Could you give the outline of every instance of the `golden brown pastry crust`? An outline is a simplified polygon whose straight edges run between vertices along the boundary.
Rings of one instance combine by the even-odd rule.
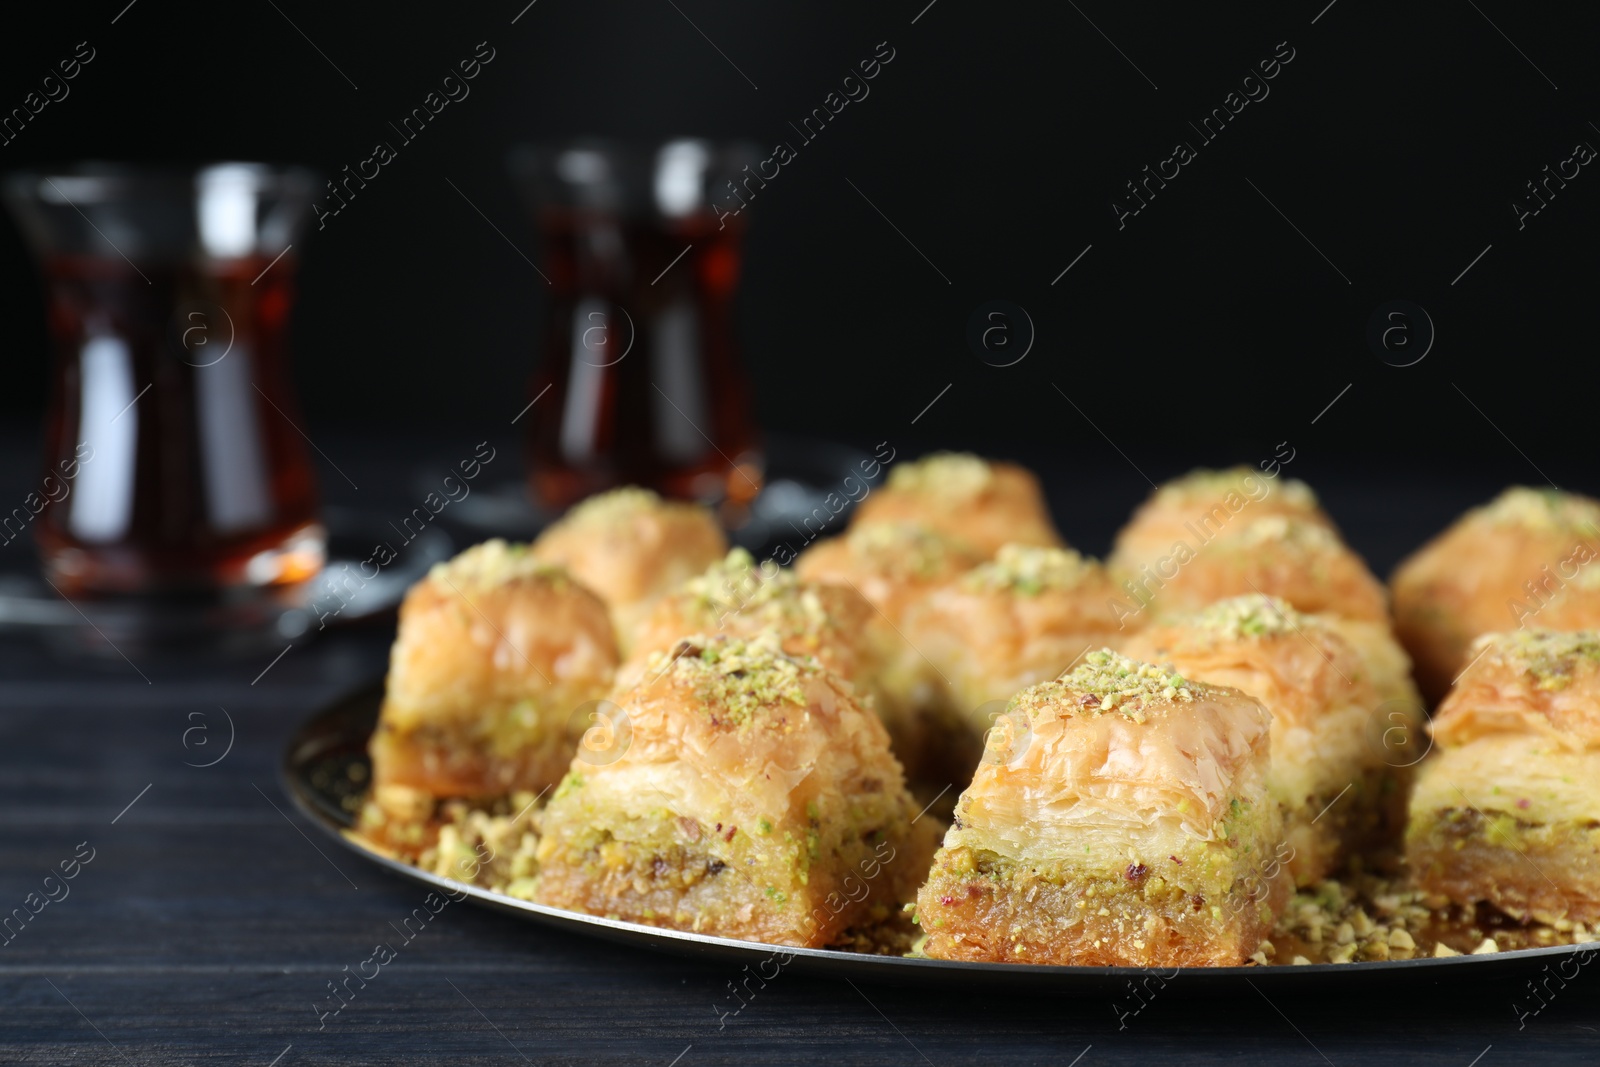
[[[986,557],[1008,542],[1060,547],[1065,544],[1054,527],[1036,476],[1016,464],[985,460],[972,454],[939,452],[914,461],[904,461],[892,467],[887,484],[862,499],[852,524],[915,522],[969,545]]]
[[[807,580],[769,560],[757,566],[746,551],[734,548],[726,558],[660,601],[637,631],[634,649],[618,673],[618,687],[629,688],[649,675],[648,664],[655,654],[672,650],[684,636],[707,632],[749,638],[768,632],[777,636],[785,652],[794,656],[812,656],[833,673],[855,685],[859,701],[878,712],[890,734],[893,751],[913,778],[936,778],[940,788],[950,779],[940,733],[929,711],[906,700],[904,686],[895,684],[909,671],[925,670],[891,622],[850,585],[835,582]],[[962,772],[977,758],[974,750]]]
[[[1417,883],[1429,892],[1440,894],[1460,904],[1484,900],[1519,921],[1593,923],[1600,920],[1600,826],[1571,823],[1545,824],[1527,822],[1508,814],[1490,816],[1470,808],[1460,807],[1443,811],[1428,823],[1415,825],[1408,839],[1408,860]],[[1600,773],[1600,760],[1589,759],[1583,769],[1588,774]]]
[[[917,918],[928,934],[924,952],[936,958],[1043,963],[1155,965],[1240,962],[1258,947],[1289,892],[1279,852],[1281,815],[1266,786],[1271,716],[1257,700],[1235,690],[1198,683],[1106,651],[1092,652],[1074,672],[1019,693],[990,734],[984,760],[957,806],[956,819],[918,897]]]
[[[1397,633],[1416,662],[1417,678],[1427,698],[1439,701],[1470,658],[1466,649],[1479,634],[1529,627],[1566,630],[1600,627],[1600,567],[1594,564],[1600,552],[1600,501],[1552,490],[1511,487],[1489,504],[1473,509],[1399,565],[1391,579]]]
[[[1253,594],[1217,602],[1201,612],[1176,617],[1132,637],[1123,648],[1129,656],[1170,665],[1185,677],[1247,691],[1272,712],[1270,789],[1285,810],[1286,837],[1294,853],[1287,864],[1298,885],[1309,885],[1334,872],[1347,856],[1397,840],[1403,825],[1410,764],[1420,755],[1374,743],[1374,715],[1382,715],[1383,696],[1368,664],[1342,634],[1336,619],[1299,613],[1285,601]],[[1406,736],[1420,744],[1421,721],[1407,720]]]
[[[1536,630],[1484,635],[1470,650],[1475,657],[1438,711],[1432,729],[1436,750],[1421,767],[1407,834],[1407,856],[1419,885],[1465,905],[1482,899],[1521,919],[1600,921],[1600,632]]]
[[[1173,551],[1153,564],[1141,565],[1138,571],[1120,571],[1127,617],[1150,613],[1161,615],[1198,610],[1221,599],[1255,593],[1279,597],[1303,612],[1387,622],[1388,614],[1384,590],[1360,558],[1325,525],[1280,515],[1245,521],[1226,528],[1221,535],[1202,543],[1192,538],[1184,551]]]
[[[844,584],[854,588],[898,627],[910,607],[929,593],[976,566],[986,558],[973,547],[917,522],[862,522],[858,519],[845,534],[816,543],[799,556],[794,566],[801,579]]]
[[[902,625],[907,640],[937,667],[944,697],[951,709],[982,735],[992,723],[988,705],[1005,702],[1021,690],[1061,674],[1089,650],[1119,646],[1124,637],[1113,605],[1119,591],[1100,563],[1067,549],[1010,544],[1001,547],[995,558],[936,589],[908,608]]]
[[[1419,727],[1426,721],[1426,710],[1412,678],[1412,663],[1387,620],[1351,619],[1331,614],[1320,614],[1319,618],[1343,637],[1360,659],[1383,704],[1410,709],[1406,713]],[[1419,741],[1423,734],[1412,733],[1410,740]]]
[[[930,957],[964,961],[1148,967],[1229,966],[1241,964],[1267,939],[1289,896],[1289,880],[1279,875],[1282,862],[1269,856],[1262,873],[1215,898],[1188,892],[1179,882],[1138,869],[1146,865],[1131,863],[1120,876],[1041,878],[1021,865],[997,863],[994,856],[976,857],[970,849],[941,849],[919,896],[918,915],[924,926],[937,922],[923,949]],[[1182,873],[1169,862],[1163,867]]]
[[[1524,630],[1483,636],[1470,650],[1476,657],[1433,719],[1432,732],[1436,743],[1450,748],[1494,734],[1535,734],[1560,750],[1576,752],[1600,748],[1600,634],[1595,631]]]
[[[1170,554],[1175,544],[1183,542],[1196,547],[1225,533],[1227,529],[1270,516],[1293,518],[1338,531],[1307,484],[1294,478],[1271,476],[1243,465],[1219,470],[1200,468],[1160,486],[1137,508],[1127,524],[1118,533],[1109,562],[1116,570],[1134,573]]]
[[[915,781],[931,783],[934,792],[965,778],[979,753],[969,728],[951,713],[941,695],[944,683],[929,658],[905,639],[904,623],[907,613],[927,595],[976,566],[984,557],[971,547],[914,522],[856,523],[844,535],[813,545],[796,560],[795,569],[803,580],[843,584],[865,596],[895,633],[892,648],[877,679],[885,718],[890,725],[895,751]]]
[[[602,696],[610,686],[618,657],[605,605],[561,570],[535,560],[525,547],[490,540],[439,566],[409,591],[403,603],[378,727],[370,744],[375,788],[404,787],[431,797],[499,795],[518,788],[538,790],[560,779],[570,761],[576,741],[567,724],[579,705]]]
[[[561,907],[672,928],[783,945],[821,946],[833,941],[854,925],[887,915],[911,896],[932,852],[931,825],[913,825],[918,814],[878,717],[858,706],[851,687],[810,660],[786,656],[772,635],[752,640],[702,634],[666,656],[672,663],[617,699],[627,715],[629,744],[616,760],[598,765],[579,757],[544,813],[537,900]]]
[[[654,654],[671,651],[686,635],[718,633],[750,639],[765,631],[776,634],[788,655],[815,657],[824,667],[866,692],[873,688],[894,634],[873,606],[849,585],[807,580],[769,560],[758,565],[747,551],[736,547],[728,555],[656,603],[636,632],[633,648],[618,676],[618,685],[630,688],[644,677],[646,664]]]
[[[656,600],[723,557],[727,550],[726,538],[708,508],[695,504],[664,500],[655,493],[637,488],[624,488],[597,495],[578,504],[534,541],[533,552],[539,559],[562,566],[601,597],[611,609],[621,647],[628,649],[634,627],[642,620]]]

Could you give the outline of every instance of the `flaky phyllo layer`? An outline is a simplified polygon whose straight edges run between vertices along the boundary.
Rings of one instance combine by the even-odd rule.
[[[599,494],[580,503],[538,537],[531,550],[541,559],[561,565],[602,598],[613,613],[619,643],[625,651],[631,646],[632,633],[654,602],[725,555],[727,542],[711,511],[702,505],[666,500],[648,490],[630,487]]]
[[[1112,568],[1122,570],[1130,611],[1160,615],[1200,609],[1220,599],[1257,592],[1280,597],[1302,611],[1377,621],[1388,619],[1384,590],[1357,555],[1327,526],[1315,520],[1280,514],[1254,518],[1246,511],[1217,532],[1193,531],[1178,539],[1156,560],[1136,566],[1113,557]]]
[[[1396,626],[1417,663],[1417,676],[1428,695],[1439,699],[1472,658],[1471,642],[1481,634],[1538,627],[1571,631],[1600,624],[1600,501],[1551,489],[1510,488],[1490,503],[1471,510],[1401,563],[1392,579]]]
[[[904,639],[905,616],[933,590],[957,579],[984,559],[981,553],[963,541],[913,520],[862,521],[859,514],[846,534],[815,543],[799,556],[794,569],[803,581],[837,585],[864,597],[875,610],[868,634],[883,633],[883,638],[871,638],[868,646],[881,645],[876,680],[878,708],[889,727],[897,754],[913,775],[923,780],[936,780],[936,791],[968,771],[977,749],[964,725],[951,714],[940,698],[944,681],[926,657]]]
[[[567,726],[567,709],[540,711],[534,703],[525,701],[511,707],[487,711],[477,723],[423,724],[404,731],[381,723],[369,746],[380,785],[407,785],[439,798],[455,796],[480,797],[494,796],[535,783],[559,780],[581,735]]]
[[[878,717],[858,705],[850,687],[809,658],[788,657],[772,634],[750,640],[704,635],[690,638],[656,663],[653,676],[619,700],[628,715],[631,744],[618,760],[598,765],[577,761],[548,806],[540,850],[541,902],[666,926],[786,944],[824,945],[854,924],[885,915],[908,896],[925,868],[932,841],[912,824],[918,814]]]
[[[941,697],[952,714],[968,719],[980,734],[988,725],[989,702],[1007,699],[1021,689],[1056,676],[1088,651],[1119,638],[1119,622],[1110,605],[1117,590],[1101,563],[1069,549],[1008,544],[991,560],[933,591],[909,610],[901,626],[908,642],[937,669]]]
[[[1600,632],[1521,631],[1483,637],[1474,647],[1476,657],[1439,710],[1431,727],[1437,751],[1423,766],[1412,802],[1407,838],[1408,859],[1421,885],[1463,903],[1485,899],[1518,917],[1600,919],[1600,672]]]
[[[1223,470],[1200,469],[1161,485],[1136,511],[1117,536],[1111,559],[1114,569],[1132,572],[1170,555],[1180,542],[1196,550],[1231,528],[1269,516],[1283,516],[1333,527],[1310,488],[1302,481],[1278,476],[1276,463],[1270,473],[1241,466]]]
[[[984,760],[957,806],[956,818],[918,902],[919,917],[930,936],[928,953],[965,957],[984,920],[964,913],[974,900],[992,900],[989,917],[1031,915],[1040,929],[1060,932],[1050,943],[1072,955],[1145,951],[1112,945],[1094,920],[1107,918],[1093,902],[1113,896],[1124,902],[1123,925],[1146,930],[1146,945],[1168,944],[1179,917],[1190,941],[1200,935],[1193,916],[1211,924],[1220,944],[1194,951],[1232,953],[1260,926],[1283,896],[1279,885],[1281,816],[1266,787],[1269,715],[1257,701],[1236,691],[1195,682],[1168,670],[1102,650],[1066,676],[1019,693],[991,732]],[[1080,917],[1096,935],[1085,945],[1072,931]],[[1068,894],[1049,893],[1052,904],[1034,907],[1040,893],[1053,886]]]
[[[1085,965],[1213,965],[1238,963],[1255,950],[1269,931],[1288,894],[1288,881],[1281,876],[1287,856],[1282,844],[1236,876],[1225,891],[1207,895],[1168,877],[1182,857],[1168,856],[1163,870],[1132,862],[1118,875],[1079,873],[1047,878],[1028,866],[962,849],[942,849],[918,898],[917,919],[927,934],[923,950],[930,956],[952,959]]]
[[[1145,834],[1152,845],[1186,850],[1189,843],[1237,838],[1250,808],[1263,792],[1267,713],[1249,698],[1218,700],[1220,690],[1108,652],[1097,652],[1063,679],[1033,687],[1014,698],[990,740],[990,752],[1018,753],[1006,762],[985,758],[959,808],[959,825],[951,831],[958,843],[1040,863],[1064,862],[1117,870],[1129,833]]]
[[[899,650],[891,644],[896,636],[869,603],[849,585],[805,580],[770,559],[758,565],[747,551],[738,548],[658,602],[635,633],[634,647],[619,677],[620,684],[631,685],[647,675],[649,658],[672,649],[685,634],[725,634],[747,638],[771,632],[789,654],[816,657],[822,665],[867,692],[873,689],[887,659]]]
[[[915,522],[971,546],[984,556],[990,556],[1006,542],[1059,546],[1062,542],[1052,523],[1037,479],[1029,471],[1013,464],[986,460],[973,455],[943,452],[895,464],[885,485],[863,498],[852,525]]]
[[[1600,823],[1587,819],[1529,820],[1514,805],[1507,809],[1458,806],[1413,812],[1407,835],[1407,858],[1418,885],[1463,905],[1483,900],[1519,920],[1549,923],[1600,921]],[[1588,773],[1600,771],[1592,762]]]
[[[561,570],[535,560],[523,547],[492,540],[436,567],[408,593],[402,606],[379,723],[371,745],[375,785],[409,787],[437,797],[496,795],[518,788],[542,789],[560,779],[576,742],[569,724],[573,711],[607,691],[617,664],[617,650],[605,605]]]
[[[1280,598],[1251,594],[1216,602],[1200,612],[1176,615],[1128,640],[1127,653],[1168,664],[1190,676],[1253,694],[1272,712],[1269,789],[1285,811],[1295,852],[1294,874],[1303,885],[1321,879],[1352,851],[1397,840],[1402,820],[1399,815],[1414,764],[1423,753],[1421,707],[1395,673],[1405,659],[1379,623],[1350,623],[1331,616],[1300,613]]]
[[[1174,666],[1192,677],[1246,691],[1259,699],[1272,712],[1272,765],[1268,776],[1273,793],[1291,812],[1305,808],[1330,789],[1343,788],[1366,766],[1383,764],[1386,752],[1369,741],[1368,720],[1378,711],[1381,699],[1368,666],[1335,625],[1324,617],[1304,614],[1278,598],[1252,594],[1220,601],[1199,612],[1177,616],[1131,639],[1128,652]]]

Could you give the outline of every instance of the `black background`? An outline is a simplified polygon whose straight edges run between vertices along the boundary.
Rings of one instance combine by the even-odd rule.
[[[862,102],[850,105],[753,204],[741,319],[761,419],[769,426],[858,439],[1062,454],[1142,482],[1106,438],[1153,480],[1199,463],[1259,462],[1288,440],[1303,478],[1350,463],[1418,479],[1458,471],[1593,490],[1584,433],[1594,412],[1589,317],[1600,181],[1585,170],[1519,233],[1511,202],[1582,140],[1600,146],[1593,66],[1596,20],[1571,5],[1334,3],[1201,5],[908,2],[882,4],[539,0],[512,24],[523,4],[170,4],[116,0],[10,13],[0,46],[0,108],[10,110],[83,39],[98,51],[65,100],[48,106],[0,156],[0,169],[87,158],[158,161],[244,158],[311,163],[328,174],[355,162],[482,40],[497,59],[344,213],[304,240],[295,364],[311,436],[343,430],[503,427],[526,400],[544,296],[538,275],[445,181],[455,182],[535,262],[538,243],[504,166],[511,145],[585,134],[744,137],[770,147],[884,40],[897,52]],[[0,226],[0,320],[9,371],[0,406],[24,428],[43,410],[47,359],[37,272],[9,219]],[[1155,163],[1283,40],[1296,56],[1226,131],[1120,232],[1110,204],[1143,166]],[[1007,369],[984,365],[965,342],[970,313],[996,297],[1026,307],[1039,335],[1029,358]],[[1363,340],[1369,314],[1394,298],[1422,304],[1438,329],[1429,357],[1411,368],[1385,366]],[[911,420],[950,382],[955,386],[912,427]]]

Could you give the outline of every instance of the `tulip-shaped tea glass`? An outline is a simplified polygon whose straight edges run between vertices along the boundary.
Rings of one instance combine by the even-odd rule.
[[[40,490],[0,519],[0,536],[9,542],[27,528],[39,549],[45,576],[60,593],[85,605],[117,605],[129,627],[181,636],[209,630],[271,625],[295,604],[324,562],[325,534],[318,520],[316,486],[290,383],[285,339],[296,264],[292,246],[307,216],[315,181],[308,171],[229,162],[180,171],[100,165],[9,175],[2,190],[42,266],[54,354]]]
[[[759,155],[744,147],[683,138],[649,146],[592,140],[515,152],[511,165],[541,231],[549,298],[541,364],[533,379],[526,419],[532,496],[546,508],[561,508],[590,493],[623,484],[645,485],[670,496],[740,507],[760,492],[763,460],[738,347],[733,312],[748,202],[765,182],[753,174]]]

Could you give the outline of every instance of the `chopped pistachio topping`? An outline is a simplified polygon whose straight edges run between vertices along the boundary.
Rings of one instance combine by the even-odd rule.
[[[1163,484],[1157,491],[1156,498],[1164,503],[1183,504],[1201,500],[1219,500],[1231,491],[1252,498],[1273,477],[1244,465],[1225,469],[1198,468],[1183,476]],[[1294,507],[1309,511],[1319,506],[1316,495],[1306,483],[1297,479],[1284,478],[1273,491]]]
[[[1030,596],[1048,590],[1068,590],[1078,587],[1088,577],[1100,571],[1100,564],[1072,550],[1024,545],[1012,543],[1002,546],[994,559],[975,568],[962,580],[968,589],[976,590],[1011,591]]]
[[[937,452],[910,463],[901,463],[892,469],[889,480],[889,487],[898,490],[962,499],[975,497],[989,487],[994,477],[990,464],[980,457],[969,453]]]
[[[1507,489],[1490,503],[1475,510],[1474,515],[1494,525],[1514,525],[1530,529],[1573,532],[1582,530],[1593,533],[1600,524],[1600,501],[1550,488],[1534,488],[1515,486]]]
[[[626,529],[631,522],[641,516],[703,511],[699,505],[677,501],[665,500],[653,491],[637,487],[624,487],[591,496],[573,507],[559,522],[557,526],[570,529],[604,531],[621,527]]]
[[[781,726],[788,709],[807,707],[808,701],[802,680],[822,670],[811,657],[793,657],[784,653],[775,634],[766,632],[748,640],[733,637],[696,635],[683,639],[672,651],[654,653],[648,662],[652,675],[667,668],[667,673],[681,683],[693,687],[696,698],[714,721],[743,725],[763,718],[768,726]]]
[[[1215,602],[1200,612],[1181,621],[1202,632],[1232,639],[1269,637],[1297,632],[1315,624],[1313,620],[1298,612],[1283,599],[1260,594],[1249,594]]]
[[[1107,712],[1118,711],[1137,722],[1143,722],[1151,705],[1193,701],[1197,692],[1206,692],[1210,687],[1187,680],[1169,668],[1136,661],[1107,648],[1086,654],[1082,664],[1060,678],[1025,689],[1011,700],[1007,711],[1019,710],[1032,717],[1046,709],[1093,717]]]
[[[1325,551],[1339,547],[1338,535],[1321,524],[1273,514],[1257,519],[1236,533],[1225,535],[1227,542],[1236,548],[1273,550],[1280,547],[1299,552]]]
[[[831,621],[820,599],[811,587],[770,560],[758,566],[749,552],[736,547],[723,559],[711,565],[704,573],[686,581],[679,592],[688,614],[714,627],[727,615],[740,612],[752,612],[786,633],[826,626]]]
[[[926,578],[938,576],[962,569],[968,564],[961,558],[966,553],[959,543],[916,522],[876,522],[853,526],[847,534],[849,548],[856,557],[887,573]]]
[[[1566,688],[1583,663],[1600,664],[1600,631],[1590,630],[1582,631],[1519,630],[1507,633],[1483,635],[1473,644],[1472,654],[1479,655],[1484,645],[1490,645],[1489,651],[1481,657],[1531,676],[1539,688],[1549,690]]]
[[[429,572],[432,579],[445,580],[459,587],[487,588],[520,578],[537,577],[557,577],[565,574],[562,568],[535,560],[526,544],[509,544],[501,539],[493,539],[469,548],[452,559],[434,565]]]

